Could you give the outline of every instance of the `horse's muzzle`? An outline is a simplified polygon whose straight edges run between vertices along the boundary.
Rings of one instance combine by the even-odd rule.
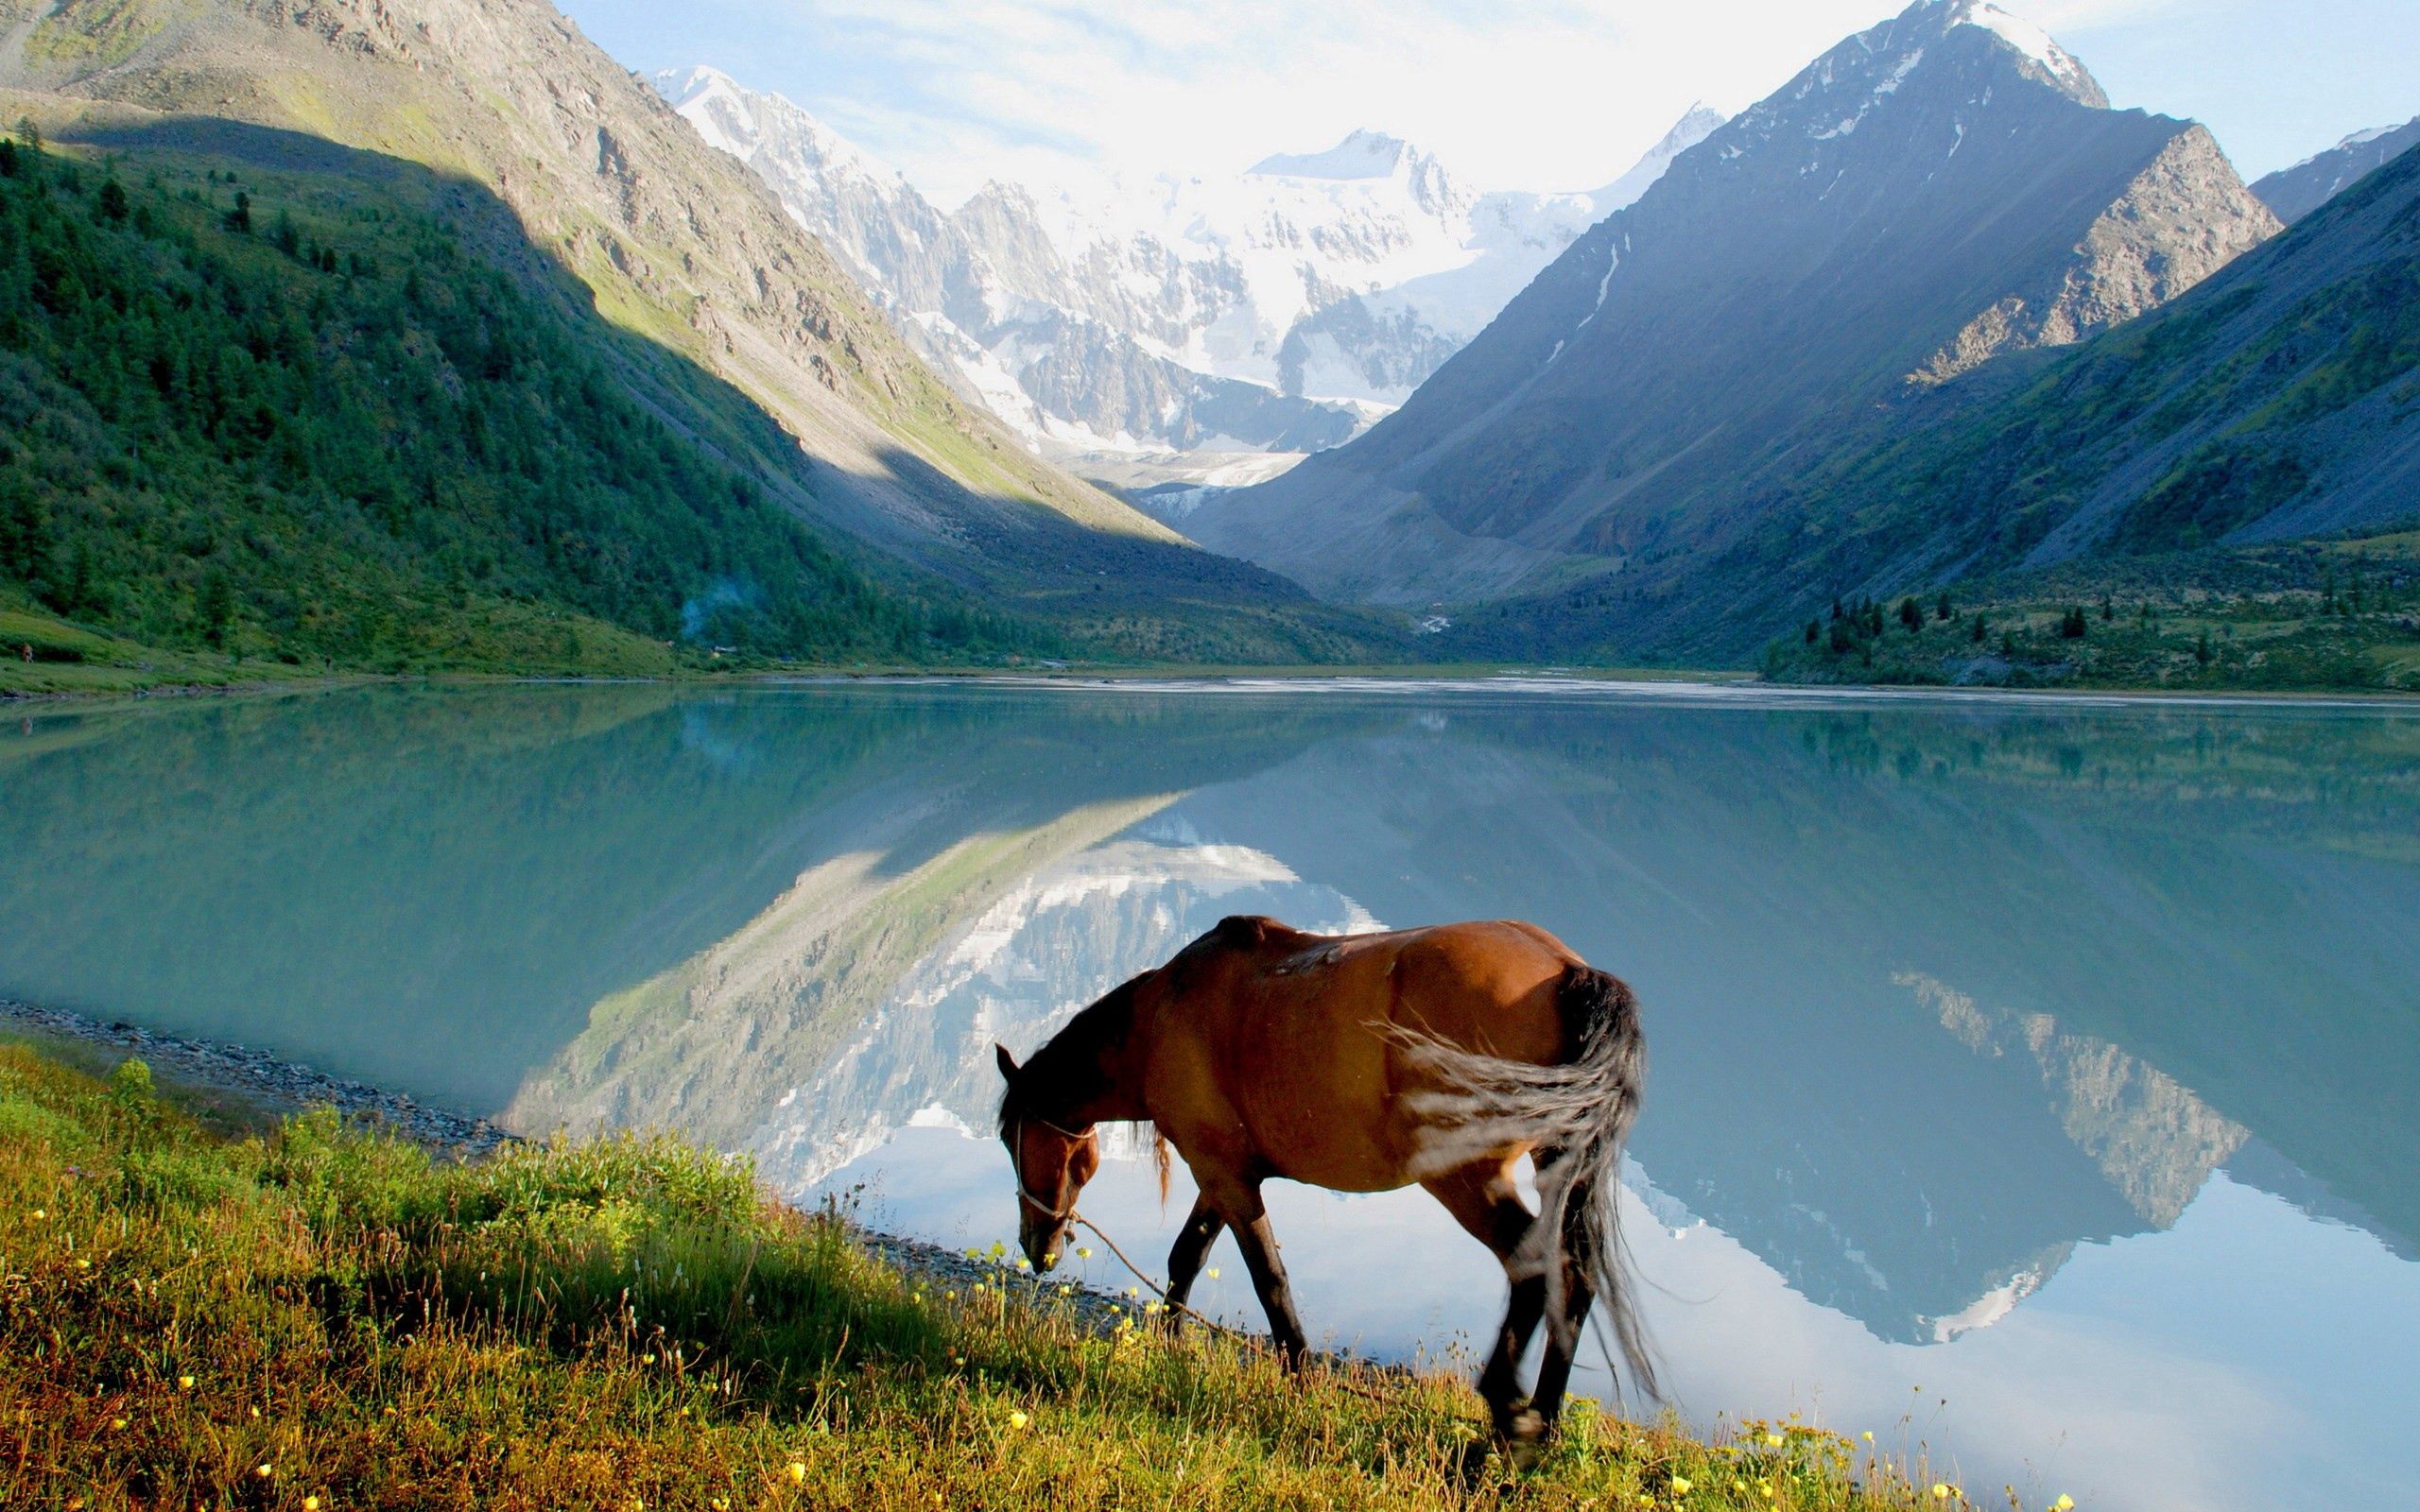
[[[1063,1222],[1045,1225],[1025,1226],[1021,1230],[1020,1246],[1037,1274],[1046,1274],[1055,1269],[1061,1259],[1068,1228]]]

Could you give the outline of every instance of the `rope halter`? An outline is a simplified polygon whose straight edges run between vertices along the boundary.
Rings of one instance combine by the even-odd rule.
[[[1018,1197],[1022,1203],[1058,1223],[1067,1223],[1076,1217],[1073,1201],[1063,1211],[1043,1200],[1028,1186],[1023,1170],[1022,1137],[1024,1126],[1028,1124],[1037,1125],[1073,1143],[1083,1140],[1091,1131],[1075,1131],[1035,1115],[1019,1114],[1011,1120],[1012,1169],[1016,1178]]]

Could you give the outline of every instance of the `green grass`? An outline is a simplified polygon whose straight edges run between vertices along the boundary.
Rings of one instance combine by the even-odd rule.
[[[1794,1423],[1751,1425],[1723,1444],[1582,1411],[1539,1467],[1517,1475],[1474,1452],[1479,1405],[1452,1380],[1316,1372],[1299,1383],[1234,1346],[1083,1328],[1054,1294],[1008,1273],[965,1293],[877,1263],[838,1221],[765,1205],[748,1167],[662,1138],[527,1147],[467,1167],[312,1114],[247,1137],[212,1131],[163,1098],[131,1062],[101,1079],[20,1046],[0,1046],[0,1505],[56,1507],[824,1507],[926,1512],[937,1507],[1877,1508],[1963,1504],[1916,1489],[1864,1444]]]
[[[247,655],[199,646],[176,647],[149,644],[79,625],[39,609],[9,607],[0,596],[0,696],[127,694],[163,688],[226,689],[342,679],[338,663],[318,658]],[[496,603],[473,607],[460,616],[414,627],[418,648],[389,658],[385,669],[397,674],[494,667],[522,673],[641,678],[669,677],[687,668],[715,665],[711,655],[683,654],[600,621],[541,605]]]

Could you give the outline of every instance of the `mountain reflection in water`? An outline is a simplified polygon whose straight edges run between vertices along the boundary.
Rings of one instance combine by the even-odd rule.
[[[2250,1504],[2291,1465],[2353,1497],[2397,1473],[2357,1449],[2364,1365],[2420,1346],[2420,717],[2364,710],[1440,690],[1208,692],[886,686],[689,694],[650,687],[363,693],[34,719],[0,737],[1,993],[257,1044],[543,1129],[668,1125],[756,1155],[765,1177],[793,1194],[865,1185],[877,1215],[948,1243],[1011,1233],[1012,1199],[990,1127],[994,1038],[1024,1054],[1085,1003],[1233,912],[1338,931],[1502,915],[1534,919],[1641,990],[1651,1049],[1650,1105],[1633,1151],[1635,1235],[1686,1408],[1854,1411],[1878,1430],[1901,1415],[2001,1481],[2040,1473],[2135,1504]],[[1291,1193],[1277,1211],[1313,1327],[1388,1353],[1435,1347],[1493,1316],[1501,1280],[1426,1199]],[[1085,1205],[1150,1247],[1172,1228],[1142,1166],[1114,1163]],[[2318,1433],[2315,1448],[2251,1447],[2286,1431]],[[1252,1315],[1232,1280],[1212,1303]]]

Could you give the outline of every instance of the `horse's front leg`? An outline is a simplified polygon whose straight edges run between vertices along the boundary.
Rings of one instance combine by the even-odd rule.
[[[1289,1285],[1268,1218],[1257,1181],[1235,1184],[1233,1190],[1204,1194],[1232,1228],[1269,1320],[1271,1333],[1288,1367],[1300,1370],[1307,1353],[1307,1340],[1292,1298]]]
[[[1165,1297],[1169,1309],[1165,1317],[1168,1332],[1176,1332],[1191,1288],[1212,1246],[1225,1227],[1225,1221],[1213,1208],[1206,1195],[1198,1195],[1186,1221],[1172,1248],[1168,1264],[1169,1279]]]

